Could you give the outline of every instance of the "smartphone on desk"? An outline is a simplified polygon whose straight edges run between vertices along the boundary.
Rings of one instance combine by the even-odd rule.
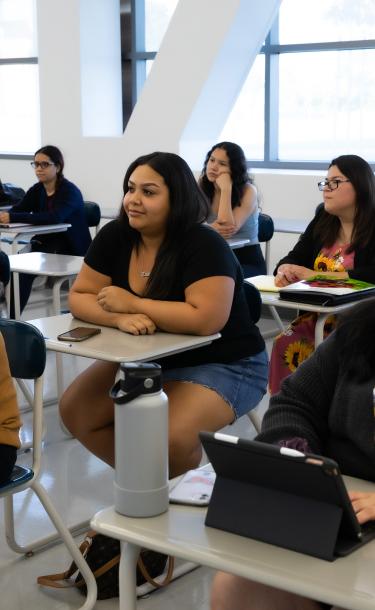
[[[77,327],[72,329],[57,336],[57,339],[61,341],[74,342],[78,342],[83,341],[93,336],[101,333],[101,328],[81,327]]]
[[[207,506],[210,500],[216,476],[215,472],[211,468],[206,470],[206,469],[200,468],[186,472],[169,493],[169,499],[171,503],[203,506]]]

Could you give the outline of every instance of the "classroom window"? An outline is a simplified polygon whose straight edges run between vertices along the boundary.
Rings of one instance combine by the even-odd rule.
[[[371,162],[375,160],[375,72],[373,68],[375,61],[375,13],[372,0],[283,0],[278,16],[247,77],[220,135],[220,139],[237,141],[245,150],[250,166],[323,169],[333,156],[346,153],[359,154]],[[177,4],[177,0],[130,0],[133,14],[133,31],[132,52],[127,55],[133,61],[132,78],[133,107],[145,81]]]
[[[40,146],[39,95],[39,83],[36,35],[36,13],[35,0],[0,0],[0,131],[1,135],[0,154],[7,155],[14,154],[18,155],[31,154]]]

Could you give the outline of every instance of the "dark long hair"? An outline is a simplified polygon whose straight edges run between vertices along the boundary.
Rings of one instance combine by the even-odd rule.
[[[369,164],[362,158],[356,155],[342,155],[332,160],[329,167],[336,166],[350,181],[356,193],[356,204],[352,236],[350,246],[347,252],[352,252],[358,248],[366,246],[369,242],[375,238],[375,179],[374,174]],[[324,245],[328,246],[332,246],[337,239],[341,224],[339,218],[323,210],[320,214],[315,229],[315,235],[318,235]]]
[[[350,308],[339,316],[337,328],[335,332],[337,348],[340,357],[341,373],[348,375],[350,379],[365,380],[374,377],[375,373],[375,298],[366,298],[357,305]]]
[[[209,151],[206,156],[201,174],[199,180],[199,184],[205,194],[211,203],[214,195],[214,184],[207,179],[206,172],[207,164],[213,152],[217,149],[222,149],[226,151],[228,157],[232,182],[232,192],[231,199],[232,209],[241,205],[241,201],[246,184],[253,183],[252,179],[248,175],[246,160],[243,149],[238,145],[234,143],[225,141],[214,145]]]
[[[208,216],[209,208],[208,201],[200,189],[188,164],[177,154],[162,152],[156,152],[137,158],[129,167],[125,175],[123,186],[124,196],[128,191],[128,182],[131,175],[138,166],[147,165],[160,175],[168,188],[170,209],[164,240],[156,257],[155,264],[146,287],[145,295],[154,298],[162,299],[167,295],[171,284],[175,279],[176,267],[184,236],[194,225],[204,222]],[[119,215],[119,220],[122,224],[132,243],[138,249],[141,239],[141,234],[130,226],[125,210],[122,208]]]
[[[63,173],[64,167],[64,159],[62,153],[56,146],[50,145],[46,145],[37,150],[34,154],[34,159],[37,154],[43,154],[49,157],[52,162],[57,166],[59,166],[56,177],[56,187],[58,187],[64,177]]]

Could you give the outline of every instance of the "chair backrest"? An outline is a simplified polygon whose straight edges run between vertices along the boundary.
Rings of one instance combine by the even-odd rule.
[[[270,241],[273,236],[274,232],[274,224],[272,218],[268,215],[263,213],[259,213],[258,224],[258,238],[259,242],[266,242]]]
[[[87,223],[89,227],[96,227],[99,225],[101,218],[101,212],[100,207],[97,203],[90,201],[84,201],[84,207],[86,219]]]
[[[262,302],[260,294],[258,290],[254,285],[244,281],[243,285],[246,299],[252,321],[256,324],[259,321],[261,313]]]
[[[2,282],[4,286],[5,287],[8,283],[10,279],[10,264],[8,255],[4,252],[0,250],[0,282]]]
[[[2,184],[0,180],[0,203],[7,204],[12,204],[10,205],[16,204],[24,198],[25,192],[22,188],[15,185],[11,183],[3,183]]]
[[[36,379],[42,376],[45,368],[46,360],[46,350],[44,338],[39,329],[26,322],[0,318],[0,331],[4,339],[12,377],[23,379]]]

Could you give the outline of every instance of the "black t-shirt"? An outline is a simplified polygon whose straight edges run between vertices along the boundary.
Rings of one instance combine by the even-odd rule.
[[[264,349],[264,342],[257,327],[252,322],[244,293],[242,271],[230,248],[222,237],[207,225],[196,224],[182,238],[179,250],[175,277],[170,286],[166,301],[185,301],[185,289],[194,282],[213,276],[227,276],[233,278],[235,285],[233,301],[229,318],[224,327],[220,330],[221,338],[206,346],[164,358],[160,361],[165,369],[183,366],[191,366],[211,362],[232,362],[247,356],[256,354]],[[114,220],[103,227],[93,241],[85,257],[85,263],[98,272],[111,277],[112,284],[134,293],[129,284],[128,273],[132,246],[120,220]]]

